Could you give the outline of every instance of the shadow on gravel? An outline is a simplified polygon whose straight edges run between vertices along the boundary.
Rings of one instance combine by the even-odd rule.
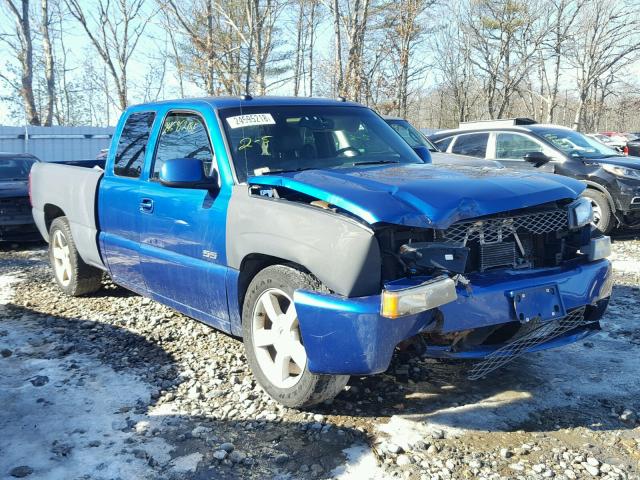
[[[21,252],[33,250],[40,250],[44,248],[48,248],[48,244],[42,240],[37,241],[23,242],[10,242],[0,241],[0,252],[13,252],[11,251]]]
[[[640,229],[618,229],[613,231],[609,234],[614,242],[621,241],[632,241],[640,239]]]
[[[0,307],[0,432],[0,478],[15,468],[26,465],[33,470],[31,478],[61,479],[81,478],[226,479],[269,478],[289,472],[300,478],[326,478],[332,470],[346,462],[342,449],[367,441],[361,432],[350,428],[322,428],[324,424],[302,421],[237,420],[226,418],[230,409],[220,405],[208,410],[206,392],[197,399],[183,399],[182,404],[167,399],[182,383],[190,382],[174,356],[165,349],[163,338],[148,339],[129,330],[111,324],[44,314],[22,306],[11,304]],[[249,393],[244,402],[230,405],[241,411],[256,394]]]

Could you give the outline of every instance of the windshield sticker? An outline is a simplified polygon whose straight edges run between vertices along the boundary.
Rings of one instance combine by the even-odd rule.
[[[226,118],[227,122],[232,129],[243,127],[265,125],[274,125],[275,121],[270,113],[260,113],[258,114],[249,114],[230,117]]]

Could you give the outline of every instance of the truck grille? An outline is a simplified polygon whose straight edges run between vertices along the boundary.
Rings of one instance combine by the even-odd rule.
[[[527,268],[546,265],[555,265],[562,260],[562,244],[556,232],[568,232],[568,218],[566,210],[557,208],[552,210],[540,211],[507,217],[493,217],[456,223],[447,229],[436,232],[436,241],[469,247],[469,258],[464,272],[484,271],[494,268]]]
[[[501,242],[513,237],[514,232],[524,232],[532,234],[542,234],[568,229],[568,218],[566,210],[555,209],[546,211],[510,217],[496,218],[490,218],[482,220],[459,222],[442,232],[445,241],[465,244],[470,241],[478,239],[481,244]]]
[[[473,381],[484,377],[489,373],[501,367],[535,347],[567,333],[574,329],[584,326],[590,322],[585,317],[585,307],[580,307],[569,312],[565,317],[556,320],[540,323],[526,324],[521,327],[521,331],[510,342],[503,345],[489,354],[481,361],[473,366],[468,376]]]

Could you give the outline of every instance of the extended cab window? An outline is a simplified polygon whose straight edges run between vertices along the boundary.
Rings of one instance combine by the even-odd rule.
[[[489,134],[487,133],[474,133],[472,134],[466,134],[458,136],[452,148],[452,153],[476,157],[485,158]]]
[[[209,176],[214,164],[214,156],[207,131],[202,119],[198,115],[187,113],[170,113],[165,120],[158,140],[152,174],[152,178],[158,179],[162,166],[167,160],[181,158],[197,158],[203,161],[205,175]]]
[[[114,173],[119,176],[139,178],[143,167],[146,148],[151,127],[155,118],[155,112],[142,112],[138,113],[133,113],[128,117],[121,133],[116,154],[114,166]]]
[[[496,159],[516,159],[523,160],[524,155],[533,152],[542,152],[543,148],[541,145],[521,134],[511,133],[500,133],[497,135],[496,148]]]

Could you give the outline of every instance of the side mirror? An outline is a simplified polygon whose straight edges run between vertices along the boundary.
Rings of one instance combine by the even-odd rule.
[[[413,147],[413,149],[420,158],[426,163],[432,163],[432,160],[431,153],[427,147],[420,145],[421,146],[417,146]]]
[[[217,172],[214,171],[211,176],[207,177],[204,173],[204,165],[202,160],[194,158],[177,158],[165,161],[161,168],[159,177],[160,183],[168,187],[179,188],[214,190],[218,188],[217,180]]]
[[[534,152],[530,152],[524,155],[523,158],[526,162],[532,163],[536,168],[547,163],[552,159],[543,153],[544,152],[535,151]]]

